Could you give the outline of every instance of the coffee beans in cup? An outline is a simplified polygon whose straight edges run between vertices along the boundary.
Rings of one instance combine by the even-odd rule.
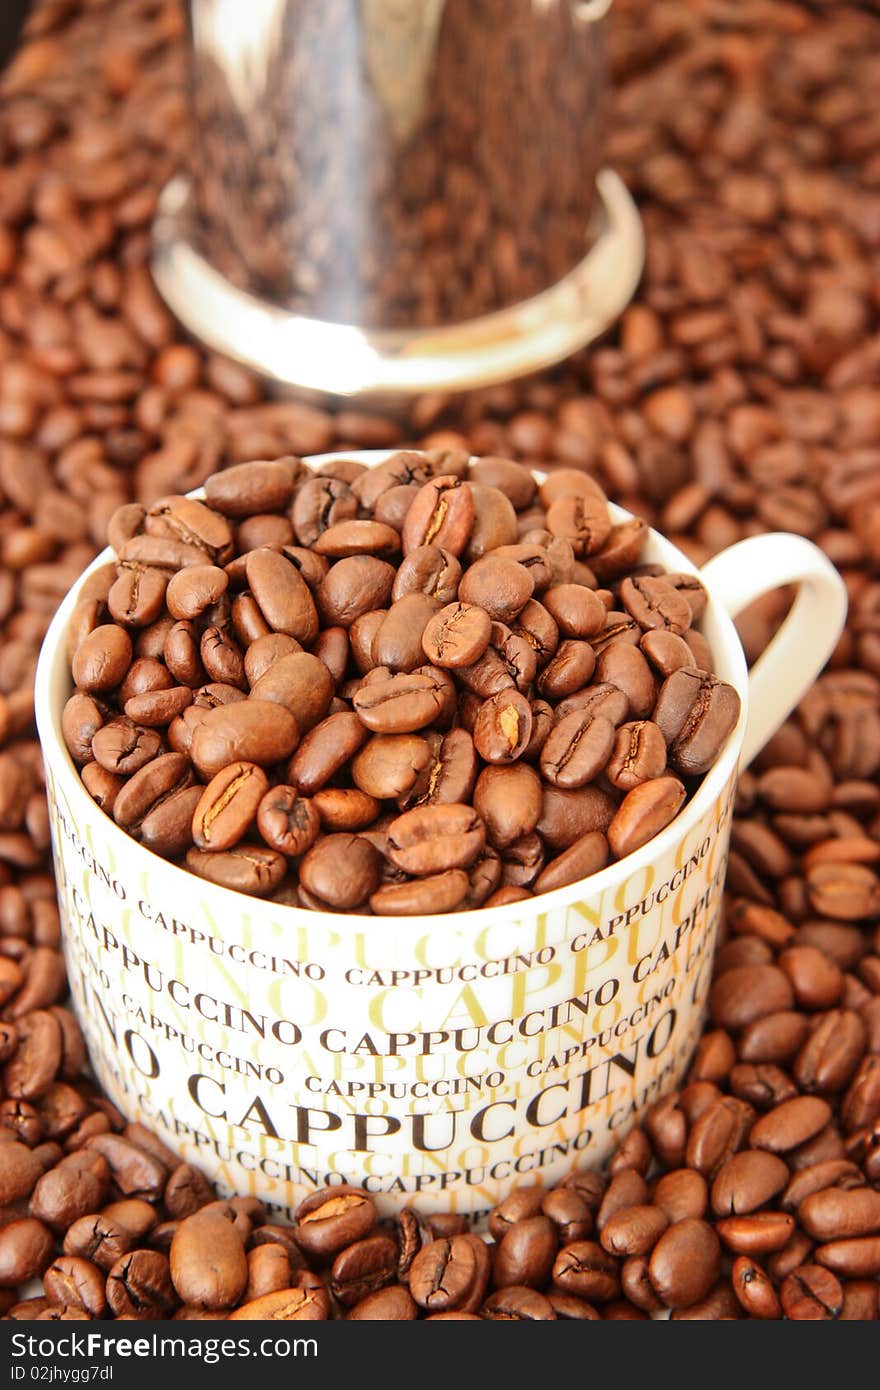
[[[341,456],[313,469],[296,456],[242,463],[208,479],[203,501],[178,495],[118,509],[108,528],[117,559],[86,579],[70,625],[72,692],[62,715],[63,737],[91,795],[134,839],[215,884],[309,909],[397,916],[500,906],[565,887],[634,852],[669,825],[722,750],[740,715],[738,692],[713,674],[710,648],[698,627],[707,596],[697,577],[643,562],[648,528],[636,517],[616,523],[599,484],[581,471],[562,469],[541,482],[515,461],[441,449],[393,454],[373,468]]]

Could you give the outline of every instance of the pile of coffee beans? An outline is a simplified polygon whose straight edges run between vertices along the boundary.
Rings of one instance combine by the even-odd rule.
[[[535,6],[531,0],[431,0],[374,0],[368,7],[345,0],[285,0],[282,13],[265,22],[245,77],[238,47],[227,50],[214,40],[210,5],[193,5],[195,45],[191,73],[196,138],[190,151],[197,245],[233,284],[311,317],[378,328],[416,328],[464,321],[530,298],[565,276],[587,253],[596,174],[603,157],[605,78],[602,32],[578,0]]]
[[[638,517],[614,525],[604,493],[584,471],[559,469],[541,485],[516,461],[441,451],[395,453],[373,469],[340,455],[313,473],[298,459],[246,462],[207,479],[204,502],[177,496],[119,509],[108,528],[118,559],[89,577],[68,630],[74,691],[62,712],[63,734],[91,795],[130,835],[214,883],[313,909],[403,915],[505,905],[580,881],[644,845],[676,816],[690,787],[712,766],[740,717],[738,692],[713,674],[708,644],[694,624],[706,607],[706,593],[696,576],[641,562],[648,530]]]
[[[181,12],[174,0],[43,0],[4,78],[0,108],[0,1307],[8,1316],[79,1317],[62,1275],[45,1283],[50,1267],[73,1256],[104,1273],[123,1259],[114,1282],[119,1312],[201,1307],[220,1298],[196,1238],[182,1247],[201,1287],[168,1267],[167,1221],[184,1221],[214,1197],[192,1169],[173,1162],[148,1132],[131,1128],[83,1075],[84,1051],[66,995],[31,676],[52,609],[103,544],[118,505],[192,490],[219,468],[252,459],[409,443],[582,469],[697,561],[748,535],[782,526],[812,537],[839,567],[851,593],[849,622],[826,673],[741,780],[710,1020],[686,1085],[626,1137],[607,1177],[584,1169],[552,1194],[521,1191],[491,1217],[499,1252],[482,1251],[452,1217],[404,1214],[393,1234],[371,1220],[369,1199],[345,1200],[325,1216],[356,1213],[315,1255],[323,1219],[278,1236],[247,1198],[220,1210],[265,1269],[233,1302],[273,1291],[277,1317],[308,1305],[299,1289],[305,1265],[316,1271],[334,1313],[346,1306],[331,1289],[334,1264],[370,1232],[397,1240],[405,1279],[355,1299],[391,1318],[413,1311],[428,1282],[450,1288],[460,1310],[479,1291],[488,1254],[495,1288],[481,1290],[478,1310],[502,1290],[506,1307],[640,1318],[656,1301],[675,1305],[674,1318],[877,1318],[880,1236],[880,307],[874,270],[880,244],[877,84],[880,22],[873,5],[818,5],[795,0],[615,0],[610,35],[615,87],[609,156],[641,200],[649,264],[637,301],[608,342],[556,373],[453,401],[439,395],[414,403],[407,422],[267,400],[249,374],[183,341],[149,286],[147,234],[158,188],[186,151]],[[740,619],[744,647],[757,657],[785,610],[788,596],[772,595]],[[100,1225],[92,1244],[74,1222],[83,1216],[117,1222],[104,1254]],[[432,1235],[412,1286],[408,1253]],[[26,1298],[30,1275],[43,1277],[45,1293]]]

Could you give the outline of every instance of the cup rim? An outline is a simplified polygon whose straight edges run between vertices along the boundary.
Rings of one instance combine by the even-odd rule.
[[[713,643],[707,636],[714,660],[723,666],[723,677],[736,687],[741,703],[739,720],[718,757],[685,807],[664,829],[637,850],[587,878],[530,898],[493,908],[476,908],[463,912],[389,916],[310,910],[258,897],[211,882],[149,850],[123,831],[87,793],[61,733],[63,701],[53,702],[52,689],[60,661],[71,685],[66,649],[67,630],[81,586],[90,575],[115,559],[108,545],[83,571],[57,608],[41,646],[35,678],[35,719],[45,764],[63,775],[67,796],[80,800],[83,826],[95,815],[101,818],[107,838],[116,845],[121,861],[150,882],[157,874],[170,875],[167,885],[172,891],[179,875],[192,893],[194,881],[207,905],[216,900],[216,921],[222,922],[221,907],[250,908],[252,930],[267,911],[293,928],[322,925],[352,936],[372,930],[432,930],[442,921],[462,930],[486,929],[494,923],[562,911],[578,902],[597,899],[622,881],[660,859],[712,805],[736,771],[748,719],[749,680],[744,654],[733,620],[709,588],[705,618],[720,634]],[[650,527],[648,543],[669,570],[690,573],[702,579],[700,570],[661,533]],[[339,451],[304,457],[304,461],[315,467],[342,457],[374,466],[401,450],[387,449]],[[633,514],[614,503],[608,504],[616,525],[633,518]],[[549,476],[537,468],[530,470],[539,482]],[[205,493],[201,487],[186,495],[201,499]]]

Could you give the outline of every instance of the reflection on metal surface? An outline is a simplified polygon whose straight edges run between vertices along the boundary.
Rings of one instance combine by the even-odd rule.
[[[599,10],[578,0],[189,0],[192,41],[190,57],[194,134],[190,164],[194,245],[218,272],[243,291],[312,318],[373,329],[425,329],[477,318],[536,296],[566,276],[582,261],[604,142],[604,24]]]
[[[426,108],[438,36],[446,0],[426,0],[415,6],[409,0],[361,0],[362,10],[363,58],[373,89],[393,129],[395,140],[402,144],[416,133]]]
[[[638,212],[621,180],[610,170],[601,171],[597,180],[598,206],[594,215],[592,248],[578,266],[553,287],[520,304],[458,325],[409,331],[377,331],[307,318],[263,301],[231,285],[193,246],[191,196],[185,179],[177,179],[165,190],[155,228],[154,274],[162,295],[187,328],[211,347],[286,385],[342,396],[399,396],[437,389],[465,389],[525,374],[562,359],[607,329],[629,301],[640,276],[645,251]]]

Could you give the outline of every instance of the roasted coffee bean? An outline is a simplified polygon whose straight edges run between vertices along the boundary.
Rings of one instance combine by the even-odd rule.
[[[235,762],[216,774],[202,794],[194,813],[192,827],[193,839],[197,847],[204,850],[224,850],[230,848],[241,840],[252,823],[269,786],[265,773],[253,763]]]
[[[368,730],[379,734],[397,734],[417,731],[436,722],[446,706],[451,687],[441,671],[425,665],[411,673],[382,672],[378,667],[373,680],[362,683],[354,697],[353,704],[358,717]]]
[[[139,1320],[156,1320],[168,1317],[178,1301],[172,1283],[168,1260],[165,1255],[155,1250],[137,1249],[124,1256],[113,1265],[107,1277],[106,1288],[107,1302],[116,1318],[129,1314]]]
[[[554,785],[567,788],[580,787],[594,780],[606,765],[615,742],[615,730],[612,723],[600,715],[594,717],[585,711],[574,711],[558,721],[550,732],[541,750],[540,765],[544,778]]]
[[[686,1308],[705,1297],[717,1277],[720,1264],[720,1244],[713,1228],[701,1219],[687,1218],[668,1227],[654,1246],[649,1263],[649,1275],[653,1288],[666,1307]]]
[[[124,1255],[133,1248],[136,1238],[122,1224],[105,1214],[92,1214],[81,1217],[71,1225],[65,1234],[63,1245],[65,1254],[81,1256],[107,1271]]]
[[[334,688],[332,676],[322,661],[308,652],[295,652],[280,657],[265,673],[252,684],[251,699],[282,705],[295,717],[298,729],[302,735],[317,725],[327,713],[333,696]]]
[[[658,1207],[651,1205],[635,1205],[621,1208],[605,1222],[602,1228],[600,1240],[604,1249],[618,1256],[647,1255],[654,1246],[669,1224],[666,1214]]]
[[[244,1304],[228,1315],[229,1320],[286,1320],[320,1321],[328,1319],[330,1308],[329,1294],[319,1285],[315,1287],[291,1288],[267,1293]]]
[[[847,1190],[836,1186],[809,1194],[797,1207],[798,1221],[810,1236],[819,1241],[827,1241],[873,1235],[880,1230],[880,1194],[867,1186]]]
[[[514,1285],[495,1291],[483,1305],[481,1316],[487,1320],[503,1320],[536,1321],[556,1320],[557,1314],[550,1300],[531,1286]]]
[[[567,849],[586,834],[595,831],[607,832],[613,820],[616,808],[611,798],[598,787],[590,786],[574,790],[567,790],[549,786],[544,788],[540,816],[536,828],[544,843],[557,850]]]
[[[781,1304],[786,1317],[793,1320],[830,1320],[839,1317],[843,1304],[843,1291],[837,1278],[829,1271],[815,1264],[804,1264],[784,1279],[780,1292]]]
[[[644,631],[660,629],[682,636],[690,627],[692,616],[690,604],[682,594],[662,577],[641,575],[633,578],[625,578],[620,585],[620,599],[626,609]]]
[[[768,1150],[775,1153],[786,1153],[815,1137],[831,1119],[830,1105],[819,1097],[799,1096],[783,1102],[758,1120],[753,1126],[750,1136],[750,1143],[755,1148]]]
[[[449,1238],[438,1238],[423,1248],[415,1258],[409,1272],[409,1286],[411,1294],[418,1305],[430,1312],[443,1312],[461,1309],[466,1311],[479,1281],[479,1272],[475,1250],[469,1238],[464,1235],[456,1235]]]
[[[335,1257],[331,1269],[330,1288],[335,1298],[345,1307],[351,1307],[370,1294],[391,1283],[396,1277],[398,1260],[398,1249],[396,1241],[390,1236],[383,1234],[376,1234],[351,1243]]]
[[[236,761],[256,763],[260,767],[271,766],[290,756],[299,741],[299,730],[294,716],[285,708],[273,703],[250,699],[208,710],[194,731],[191,753],[193,763],[201,775],[210,779]]]
[[[502,765],[514,762],[525,753],[532,736],[532,711],[528,700],[514,689],[494,695],[483,703],[478,711],[472,732],[473,741],[477,751],[486,763]]]
[[[397,883],[388,883],[378,888],[369,899],[371,909],[376,915],[405,916],[427,913],[439,914],[454,911],[465,903],[470,891],[470,883],[467,875],[462,869],[450,869],[443,873]]]
[[[537,893],[546,893],[590,877],[605,867],[608,859],[608,840],[600,831],[592,831],[583,836],[557,855],[534,879],[534,888]]]
[[[716,981],[710,995],[710,1011],[713,1022],[732,1031],[737,1031],[780,1011],[788,1011],[794,1002],[792,989],[787,978],[777,967],[770,965],[747,965],[725,971]],[[752,1054],[748,1060],[777,1060],[771,1057],[760,1058]]]
[[[418,1307],[406,1288],[398,1285],[375,1291],[368,1294],[351,1308],[346,1315],[347,1320],[405,1321],[415,1320],[418,1316]],[[450,1314],[451,1317],[470,1317],[465,1314]],[[444,1317],[439,1313],[435,1318]]]
[[[734,1261],[731,1273],[731,1279],[735,1295],[745,1312],[751,1317],[761,1320],[770,1320],[779,1319],[782,1315],[782,1306],[771,1281],[759,1263],[743,1254]]]
[[[533,768],[520,762],[510,767],[487,767],[479,775],[474,791],[474,810],[485,825],[488,838],[497,849],[502,850],[535,829],[542,814],[542,800],[541,783]]]
[[[241,1236],[233,1224],[219,1212],[206,1210],[196,1212],[182,1220],[174,1235],[169,1256],[171,1280],[178,1295],[185,1303],[216,1311],[234,1307],[242,1297],[248,1282],[248,1264]]]
[[[365,837],[347,834],[322,836],[305,855],[300,865],[300,882],[305,889],[322,903],[337,910],[350,910],[364,903],[379,886],[381,872],[379,852]]]
[[[450,804],[416,808],[396,818],[388,827],[388,855],[392,862],[407,873],[421,876],[469,866],[481,852],[485,843],[485,828],[479,815],[470,807]]]
[[[643,783],[662,776],[666,769],[667,753],[665,740],[657,725],[647,719],[621,725],[616,731],[610,754],[606,761],[605,773],[609,781],[622,792],[628,792]]]
[[[637,785],[627,793],[607,828],[608,841],[616,858],[621,858],[641,847],[668,825],[680,808],[686,796],[684,785],[675,776],[661,776]]]
[[[690,776],[704,772],[712,765],[739,719],[740,699],[734,688],[706,672],[693,667],[676,670],[664,683],[658,697],[653,717],[667,742],[670,764],[682,774]]]
[[[402,533],[403,555],[407,556],[418,547],[433,546],[457,557],[462,554],[469,542],[474,525],[475,513],[473,492],[470,485],[453,476],[440,476],[430,480],[420,488],[407,512]]]
[[[345,710],[329,715],[307,734],[291,760],[288,770],[290,782],[306,795],[310,795],[332,778],[335,774],[369,738],[369,732],[356,714]]]
[[[724,1245],[738,1254],[763,1255],[784,1249],[795,1230],[794,1218],[787,1213],[771,1212],[760,1212],[750,1216],[724,1218],[716,1224],[716,1230]]]
[[[499,1286],[522,1285],[537,1288],[543,1287],[550,1275],[558,1249],[558,1235],[553,1222],[544,1214],[536,1214],[515,1222],[500,1238],[494,1260],[494,1279]]]
[[[377,1220],[376,1209],[370,1197],[360,1189],[345,1185],[317,1192],[306,1198],[297,1208],[294,1235],[297,1243],[307,1254],[326,1260],[334,1256],[346,1246],[369,1235]]]
[[[116,823],[133,834],[137,833],[144,819],[164,801],[175,793],[187,788],[192,781],[192,772],[186,756],[176,752],[159,755],[129,778],[114,800],[113,812]]]
[[[222,887],[263,897],[273,892],[285,875],[287,863],[283,855],[271,849],[250,845],[240,845],[226,851],[201,851],[194,848],[187,851],[185,864],[194,874]]]
[[[73,678],[77,686],[88,692],[103,692],[111,690],[120,684],[130,665],[132,657],[132,644],[128,633],[119,625],[105,624],[97,627],[79,644],[74,654],[71,667]]]
[[[42,1275],[51,1263],[55,1248],[55,1241],[52,1233],[44,1223],[32,1217],[24,1217],[7,1222],[0,1230],[0,1289],[13,1289]]]
[[[565,1294],[572,1294],[592,1303],[604,1303],[618,1296],[620,1291],[619,1268],[616,1259],[606,1253],[597,1242],[583,1240],[570,1243],[559,1252],[553,1265],[552,1276],[554,1287]]]
[[[806,1092],[832,1093],[842,1091],[852,1078],[859,1063],[866,1044],[866,1028],[861,1016],[854,1011],[835,1009],[824,1015],[798,1052],[792,1067],[792,1074],[799,1087]]]
[[[652,1201],[665,1213],[671,1225],[686,1218],[701,1219],[705,1214],[708,1203],[708,1193],[706,1181],[702,1174],[696,1170],[683,1168],[664,1173],[658,1180],[652,1194]]]

